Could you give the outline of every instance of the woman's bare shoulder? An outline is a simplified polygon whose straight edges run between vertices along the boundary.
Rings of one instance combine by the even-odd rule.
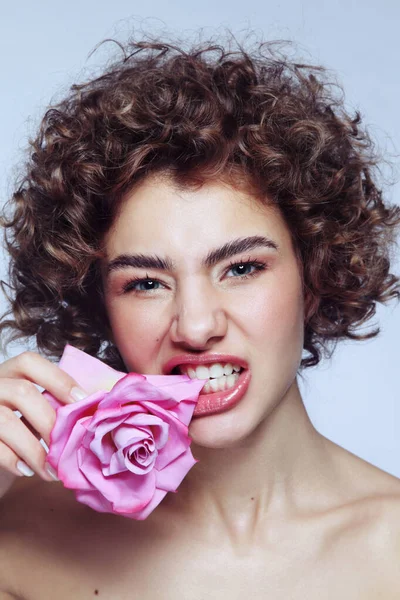
[[[76,501],[73,491],[65,488],[61,482],[46,482],[36,477],[18,479],[0,500],[0,589],[14,595],[4,596],[4,600],[42,598],[44,591],[57,588],[59,598],[69,597],[62,594],[72,580],[81,587],[73,593],[76,598],[83,597],[81,590],[93,590],[100,584],[105,590],[137,544],[132,544],[142,530],[142,543],[145,523],[137,523],[111,515],[99,514]],[[400,597],[400,479],[354,456],[341,456],[340,465],[351,477],[358,480],[352,489],[354,493],[347,509],[339,510],[343,518],[333,518],[332,536],[327,536],[330,546],[339,542],[342,553],[351,559],[351,548],[356,549],[360,556],[368,557],[367,564],[373,564],[382,575],[379,579],[388,599]],[[110,555],[108,551],[111,546],[115,560],[105,565],[101,557]],[[36,582],[37,592],[32,592],[32,576]],[[150,532],[147,525],[145,531]]]
[[[370,546],[375,554],[376,558],[376,568],[380,570],[383,576],[385,596],[389,599],[400,597],[400,490],[394,490],[390,493],[382,494],[381,496],[377,495],[376,502],[378,506],[378,518],[375,522],[375,526],[372,531],[372,535],[366,539],[366,545]]]
[[[107,597],[120,598],[125,597],[118,589],[118,577],[132,586],[135,579],[132,566],[135,548],[139,551],[136,532],[141,523],[113,515],[97,512],[76,500],[74,492],[64,487],[62,482],[46,482],[37,477],[32,477],[30,481],[16,482],[0,501],[0,588],[12,593],[20,600],[39,600],[52,597],[62,600],[80,600],[98,593],[99,589],[111,594]],[[126,560],[129,555],[129,566]]]
[[[364,529],[365,535],[361,536],[363,552],[375,558],[375,567],[382,575],[382,591],[386,592],[384,597],[389,599],[400,597],[400,479],[393,475],[369,463],[365,463],[365,470],[360,468],[360,476],[365,478],[365,488],[367,492],[365,497],[360,496],[360,501],[354,505],[354,522],[365,522],[370,524]]]
[[[5,492],[4,491],[0,500],[0,600],[20,600],[24,598],[20,589],[20,581],[22,576],[18,569],[19,540],[19,531],[23,530],[22,522],[24,514],[29,515],[29,501],[28,503],[29,492],[32,486],[32,482],[25,478],[20,477],[15,479]],[[20,509],[23,509],[21,514]]]
[[[74,509],[77,504],[74,499],[73,492],[64,488],[61,482],[46,482],[38,476],[30,478],[18,478],[0,499],[0,591],[13,594],[9,598],[25,599],[33,575],[44,571],[45,564],[47,571],[51,571],[53,558],[55,566],[57,559],[56,546],[62,549],[61,539],[67,539],[71,526],[68,522],[68,515],[74,519]]]
[[[57,512],[62,513],[62,511],[76,504],[72,490],[65,489],[61,482],[47,482],[36,475],[30,478],[25,477],[19,478],[14,482],[0,499],[0,532],[12,527],[17,530],[21,527],[25,529],[31,524],[36,524],[41,517],[50,518],[53,512]]]

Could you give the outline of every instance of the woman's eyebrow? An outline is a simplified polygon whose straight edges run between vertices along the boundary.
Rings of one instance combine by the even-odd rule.
[[[234,239],[226,243],[221,247],[211,250],[202,261],[202,267],[210,267],[237,254],[250,251],[260,247],[265,247],[276,250],[280,250],[278,244],[265,236],[256,235],[247,237]],[[170,257],[161,257],[157,255],[146,255],[139,253],[137,254],[123,254],[119,255],[108,263],[106,270],[107,277],[112,272],[132,267],[137,268],[153,269],[173,271],[176,267],[176,263]]]

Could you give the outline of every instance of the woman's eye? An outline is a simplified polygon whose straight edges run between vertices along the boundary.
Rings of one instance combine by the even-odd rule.
[[[157,280],[147,279],[136,279],[128,282],[123,288],[124,293],[128,292],[132,290],[139,292],[145,292],[152,291],[159,288],[154,287],[161,283]]]
[[[250,268],[255,268],[253,269],[259,270],[256,265],[256,264],[249,262],[247,263],[238,263],[230,267],[229,271],[233,271],[236,270],[239,275],[240,276],[245,277],[253,274],[255,272],[249,272]]]
[[[232,263],[227,271],[225,271],[225,276],[231,271],[237,270],[236,271],[238,275],[233,277],[229,277],[227,278],[242,279],[246,279],[257,275],[257,273],[266,269],[267,265],[258,261],[243,261],[236,263]],[[123,288],[123,294],[132,291],[138,293],[145,293],[155,291],[163,284],[159,281],[146,276],[145,278],[138,278],[128,281]],[[252,272],[251,269],[255,269]]]

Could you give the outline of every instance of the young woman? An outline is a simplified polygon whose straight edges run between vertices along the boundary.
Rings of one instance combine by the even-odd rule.
[[[400,481],[328,440],[315,430],[304,408],[297,381],[303,369],[316,366],[331,342],[346,338],[363,339],[378,334],[358,335],[355,329],[373,316],[376,304],[399,296],[399,279],[390,272],[390,252],[400,221],[400,209],[386,205],[372,175],[378,159],[358,114],[348,115],[321,67],[296,64],[265,42],[252,52],[206,44],[184,50],[167,42],[130,42],[123,57],[94,80],[73,87],[68,97],[44,115],[24,177],[3,215],[10,261],[9,295],[12,318],[1,322],[2,333],[11,328],[14,338],[35,336],[39,352],[25,352],[0,364],[0,466],[8,473],[35,473],[15,480],[1,500],[0,557],[0,598],[81,600],[95,596],[112,599],[239,599],[245,594],[256,599],[395,599],[400,595]],[[160,375],[206,367],[189,375],[217,378],[210,386],[236,386],[235,369],[247,371],[250,384],[239,402],[218,411],[195,411],[189,430],[196,464],[184,478],[176,494],[169,494],[145,521],[137,521],[91,510],[47,473],[41,437],[48,445],[56,414],[34,384],[43,387],[64,403],[70,402],[76,382],[56,365],[67,342],[121,371]]]

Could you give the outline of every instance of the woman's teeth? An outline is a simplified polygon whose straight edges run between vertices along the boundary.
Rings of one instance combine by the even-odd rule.
[[[223,375],[222,377],[210,379],[204,386],[200,392],[200,394],[204,394],[211,393],[219,391],[223,391],[232,388],[236,383],[239,377],[239,373],[235,373],[227,376]]]
[[[229,363],[223,365],[220,363],[214,363],[208,367],[204,365],[200,365],[195,368],[188,365],[181,366],[179,369],[182,374],[186,374],[192,379],[209,379],[202,389],[200,394],[204,394],[226,390],[234,387],[239,377],[240,372],[243,370],[240,366]]]

